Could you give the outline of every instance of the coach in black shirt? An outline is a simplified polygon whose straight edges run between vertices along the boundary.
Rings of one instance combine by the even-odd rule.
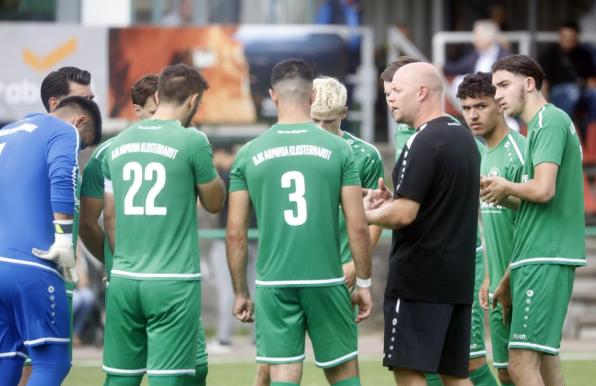
[[[479,192],[480,158],[474,139],[469,130],[444,113],[442,105],[443,94],[441,77],[433,66],[427,63],[413,63],[400,68],[394,76],[388,102],[395,120],[417,127],[417,131],[408,141],[393,171],[394,196],[387,190],[370,191],[364,201],[370,223],[394,229],[384,307],[385,317],[385,332],[384,365],[392,369],[400,385],[425,385],[424,372],[440,373],[445,385],[473,385],[468,379],[471,307],[473,300],[476,238]]]

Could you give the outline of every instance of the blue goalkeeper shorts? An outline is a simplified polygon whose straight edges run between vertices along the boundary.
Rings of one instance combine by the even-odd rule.
[[[57,344],[68,344],[70,340],[70,322],[67,296],[63,280],[56,270],[44,269],[0,261],[0,358],[21,357],[26,357],[26,348],[50,343]]]

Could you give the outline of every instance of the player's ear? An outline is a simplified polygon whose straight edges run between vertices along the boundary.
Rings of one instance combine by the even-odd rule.
[[[156,105],[159,105],[159,93],[157,90],[154,95],[154,97]]]
[[[526,91],[533,91],[536,87],[536,83],[534,78],[532,77],[526,77],[525,80],[525,85]]]
[[[312,105],[314,102],[316,98],[316,90],[313,86],[313,90],[312,88],[311,93],[309,101],[309,105]]]
[[[348,113],[348,107],[346,106],[340,114],[340,118],[341,120],[345,119]]]
[[[88,119],[86,115],[78,115],[74,120],[73,124],[78,130],[78,128],[82,128],[84,126],[88,123]]]
[[[429,92],[429,90],[427,86],[420,86],[418,89],[418,97],[419,101],[425,99]]]
[[[198,93],[196,94],[191,95],[190,100],[190,107],[193,108],[194,108],[200,104],[201,100],[202,94]]]
[[[279,105],[278,104],[278,100],[277,95],[274,89],[270,88],[269,89],[269,94],[275,106]]]
[[[139,105],[135,104],[133,104],[132,107],[133,110],[139,119],[140,116],[141,108]]]
[[[49,111],[49,112],[53,112],[56,108],[58,105],[60,101],[58,98],[54,97],[50,97],[48,101]]]

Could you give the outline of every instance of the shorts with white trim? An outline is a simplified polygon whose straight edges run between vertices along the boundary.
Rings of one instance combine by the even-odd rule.
[[[257,362],[261,363],[276,364],[302,362],[305,356],[305,334],[307,331],[313,346],[316,366],[323,368],[331,368],[349,361],[357,357],[357,328],[354,317],[350,296],[345,284],[317,287],[272,287],[256,286],[255,307]]]
[[[485,277],[484,260],[484,255],[481,248],[476,254],[475,282],[474,289],[474,298],[472,307],[471,328],[470,353],[470,358],[475,358],[482,357],[487,355],[485,344],[485,325],[484,327],[485,311],[479,304],[478,293]]]
[[[467,377],[468,373],[470,334],[471,306],[413,301],[402,299],[385,298],[384,305],[385,328],[384,333],[384,352],[383,365],[391,369],[407,369],[430,373],[435,373],[457,377]]]
[[[197,337],[199,333],[200,315],[200,281],[172,280],[139,280],[124,278],[112,275],[106,301],[106,320],[104,344],[103,369],[107,374],[137,376],[146,373],[150,376],[194,376],[197,356]]]
[[[3,262],[0,265],[0,357],[26,357],[26,347],[52,343],[61,344],[66,344],[70,342],[69,320],[67,298],[63,280],[57,271]]]
[[[512,312],[511,331],[509,349],[525,349],[539,351],[546,354],[557,355],[559,351],[563,325],[566,315],[573,287],[576,266],[553,264],[528,264],[511,269]]]

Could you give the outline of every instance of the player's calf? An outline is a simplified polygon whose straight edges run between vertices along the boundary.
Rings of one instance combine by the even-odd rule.
[[[32,362],[32,372],[27,386],[60,386],[71,368],[69,348],[67,344],[44,344],[39,346],[29,347],[28,349]]]
[[[324,369],[325,375],[330,385],[335,386],[360,386],[359,372],[357,359],[356,358],[349,361],[334,367]]]

